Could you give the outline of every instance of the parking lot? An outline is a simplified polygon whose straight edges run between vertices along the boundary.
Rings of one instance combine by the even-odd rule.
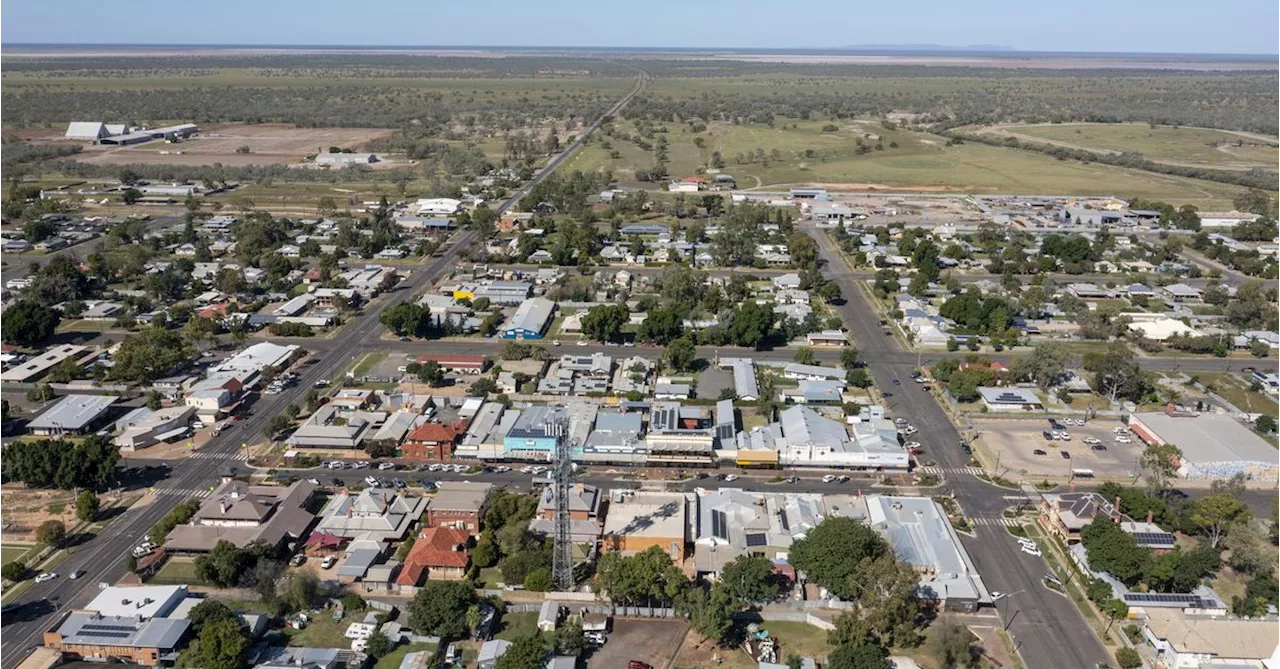
[[[1043,435],[1043,431],[1053,431],[1047,419],[973,419],[973,426],[980,431],[982,440],[993,457],[999,457],[999,469],[1031,477],[1067,477],[1072,469],[1089,469],[1098,477],[1123,477],[1132,475],[1142,448],[1141,442],[1130,434],[1133,444],[1116,443],[1112,428],[1123,425],[1114,419],[1098,419],[1082,425],[1062,425],[1072,438],[1068,441],[1047,441]],[[1106,450],[1096,451],[1082,440],[1090,436],[1101,441]],[[1039,456],[1033,452],[1038,449],[1046,453]],[[1069,458],[1062,458],[1062,450],[1069,454]]]
[[[587,668],[592,669],[616,669],[627,666],[629,661],[638,660],[658,669],[664,669],[670,665],[688,628],[687,621],[676,619],[631,619],[615,618],[606,644],[594,650],[587,660]]]

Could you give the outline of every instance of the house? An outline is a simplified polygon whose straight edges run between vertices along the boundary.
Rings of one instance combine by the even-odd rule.
[[[1179,302],[1200,300],[1203,292],[1199,289],[1182,283],[1179,283],[1166,286],[1161,290],[1175,302]]]
[[[484,356],[451,355],[445,354],[424,354],[416,357],[415,362],[420,365],[430,362],[436,362],[443,371],[470,374],[479,374],[484,372],[488,365],[488,359]]]
[[[541,606],[536,624],[538,630],[545,633],[554,632],[558,624],[562,607],[553,600],[545,600]]]
[[[547,263],[554,261],[554,256],[548,251],[544,249],[540,249],[535,251],[527,256],[527,262],[534,264]]]
[[[819,332],[809,333],[806,336],[806,343],[810,346],[845,347],[849,345],[848,339],[844,332],[840,330],[824,330]]]
[[[602,531],[601,516],[604,506],[604,492],[594,486],[576,483],[569,488],[570,538],[574,543],[594,543],[599,537]],[[556,507],[554,486],[546,486],[540,494],[536,517],[530,521],[529,531],[542,536],[554,536]]]
[[[1200,332],[1180,320],[1161,316],[1153,318],[1136,318],[1128,324],[1129,330],[1140,333],[1145,338],[1157,341],[1164,341],[1172,337],[1182,335],[1199,336]]]
[[[299,246],[287,244],[276,249],[274,254],[288,258],[298,258],[302,255]]]
[[[772,559],[784,556],[795,539],[802,538],[821,521],[824,515],[822,496],[815,494],[781,494],[750,492],[733,488],[722,488],[713,490],[700,489],[695,492],[691,503],[695,517],[691,539],[694,544],[694,568],[697,573],[718,575],[725,565],[744,555],[760,555]]]
[[[408,536],[409,530],[427,507],[427,499],[384,488],[366,488],[355,495],[348,492],[339,492],[333,495],[320,511],[320,520],[316,525],[315,531],[347,539],[363,538],[379,541],[399,541]]]
[[[1096,493],[1090,492],[1071,492],[1069,493],[1047,493],[1042,495],[1038,508],[1038,521],[1042,527],[1068,545],[1080,543],[1080,532],[1097,517],[1109,517],[1118,522],[1124,517],[1111,502]]]
[[[784,368],[783,373],[785,378],[799,380],[825,380],[836,381],[843,384],[846,376],[845,372],[837,368],[802,364],[798,363],[788,363]]]
[[[437,484],[437,491],[427,507],[424,519],[428,527],[448,527],[466,530],[473,533],[480,533],[480,526],[494,485],[489,483],[442,481]]]
[[[477,658],[477,669],[495,669],[498,660],[511,646],[512,642],[500,639],[485,641],[481,646]]]
[[[1007,412],[1016,411],[1043,410],[1043,405],[1034,392],[1029,389],[1021,388],[981,387],[978,390],[984,405],[991,411]]]
[[[662,400],[682,400],[689,399],[692,392],[692,388],[689,384],[677,383],[662,383],[660,382],[655,385],[654,392],[655,399]]]
[[[315,517],[306,510],[314,495],[315,485],[305,480],[298,481],[288,486],[252,485],[228,478],[209,497],[205,498],[188,524],[176,526],[167,536],[164,545],[169,553],[208,553],[220,541],[227,541],[240,548],[259,541],[270,547],[280,547],[287,541],[296,540],[304,536]]]
[[[1144,644],[1139,649],[1154,665],[1181,669],[1243,667],[1263,667],[1276,657],[1278,642],[1277,626],[1274,620],[1226,618],[1217,616],[1198,615],[1181,611],[1158,608],[1145,608],[1142,615]]]
[[[972,612],[980,605],[992,602],[992,598],[941,505],[928,497],[873,495],[865,498],[867,513],[865,521],[888,541],[895,555],[912,566],[920,577],[916,592],[922,599],[935,602],[940,610]]]
[[[1067,291],[1071,294],[1078,298],[1085,299],[1101,299],[1110,297],[1110,292],[1094,284],[1084,283],[1072,283],[1067,286]]]
[[[430,461],[441,461],[453,458],[455,444],[467,427],[463,421],[449,425],[433,422],[422,425],[411,431],[401,447],[401,453],[404,457],[409,458]]]
[[[27,383],[40,379],[52,368],[67,359],[75,359],[90,350],[86,347],[78,345],[64,344],[48,348],[39,355],[26,360],[19,364],[4,370],[0,378],[4,383]]]
[[[291,446],[297,447],[357,449],[377,425],[385,421],[386,413],[377,411],[352,410],[348,404],[359,400],[345,400],[341,397],[320,407],[307,418],[285,441]]]
[[[396,583],[403,587],[420,585],[425,579],[440,580],[458,580],[463,579],[470,564],[468,546],[471,536],[469,531],[448,527],[430,527],[422,530],[407,555]]]

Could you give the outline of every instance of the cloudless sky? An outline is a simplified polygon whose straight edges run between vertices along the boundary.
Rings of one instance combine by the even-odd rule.
[[[874,44],[1001,45],[1029,51],[1080,51],[1278,54],[1280,3],[1274,0],[918,0],[913,1],[819,0],[796,2],[760,0],[702,1],[643,0],[636,2],[573,0],[223,0],[190,3],[180,0],[6,0],[0,7],[0,40],[9,43],[211,44],[456,46],[471,45],[515,46],[770,48],[821,48]]]

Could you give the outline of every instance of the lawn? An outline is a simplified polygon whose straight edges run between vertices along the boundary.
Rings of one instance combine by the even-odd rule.
[[[504,581],[501,571],[496,567],[488,567],[480,570],[477,587],[490,588],[490,589],[497,588],[499,583]]]
[[[782,650],[782,657],[788,656],[792,653],[819,658],[826,658],[833,649],[828,642],[828,632],[807,623],[784,621],[765,621],[760,624],[763,629],[767,630],[778,639]]]
[[[719,151],[726,165],[722,171],[733,175],[743,189],[802,183],[854,187],[873,185],[944,192],[1113,194],[1195,204],[1203,209],[1227,207],[1239,189],[1228,185],[1093,164],[1059,160],[1036,153],[972,143],[948,147],[941,136],[898,129],[887,130],[874,120],[842,120],[835,131],[823,131],[830,122],[777,118],[774,125],[711,123],[706,132],[695,134],[686,124],[664,124],[669,145],[669,173],[674,178],[690,175],[709,164],[713,152]],[[633,179],[636,170],[654,166],[653,153],[640,150],[632,141],[601,135],[570,160],[567,169],[588,171],[611,170],[618,179]],[[615,134],[636,136],[634,123],[618,122]],[[881,145],[882,149],[859,154],[858,141],[870,147]],[[701,138],[702,149],[694,145],[695,138]]]
[[[352,371],[355,378],[360,378],[367,375],[383,360],[389,355],[385,352],[376,352],[367,354],[357,362]]]
[[[437,647],[435,644],[406,644],[397,647],[396,649],[382,658],[374,665],[374,669],[397,669],[405,657],[409,654],[421,651],[425,651],[433,653]]]
[[[1261,413],[1275,418],[1280,417],[1276,402],[1264,394],[1250,390],[1248,385],[1238,377],[1232,374],[1220,373],[1196,373],[1201,383],[1208,387],[1212,387],[1214,392],[1227,400],[1243,411],[1249,413]],[[1274,440],[1267,440],[1275,446]]]
[[[157,585],[164,584],[199,584],[203,582],[197,575],[194,561],[182,560],[171,557],[161,569],[148,580],[149,584]]]
[[[26,555],[32,547],[32,545],[26,544],[9,543],[0,547],[0,565],[6,565]]]
[[[537,626],[538,612],[525,612],[523,613],[507,613],[502,616],[501,623],[501,629],[495,636],[500,639],[512,640],[538,632]]]
[[[1233,133],[1203,128],[1160,126],[1153,128],[1146,124],[1093,124],[1079,123],[1018,126],[1003,128],[1004,132],[1033,139],[1043,139],[1082,148],[1104,151],[1139,152],[1151,160],[1218,168],[1247,168],[1256,167],[1273,168],[1280,159],[1280,153],[1274,140],[1268,143],[1242,137]],[[1233,146],[1236,141],[1243,143],[1239,147]]]
[[[357,611],[346,614],[340,621],[334,621],[330,612],[326,611],[318,615],[310,617],[310,621],[303,630],[295,630],[287,628],[284,630],[289,646],[332,648],[350,648],[350,640],[344,637],[344,633],[350,624],[363,621],[367,611]]]

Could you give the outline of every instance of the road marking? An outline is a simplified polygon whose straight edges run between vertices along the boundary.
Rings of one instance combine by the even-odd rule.
[[[980,467],[946,467],[926,466],[918,469],[918,471],[928,474],[963,474],[975,476],[981,475],[986,472]]]
[[[994,518],[978,517],[969,519],[976,525],[985,526],[997,526],[1014,527],[1020,524],[1018,520],[1009,518]]]

